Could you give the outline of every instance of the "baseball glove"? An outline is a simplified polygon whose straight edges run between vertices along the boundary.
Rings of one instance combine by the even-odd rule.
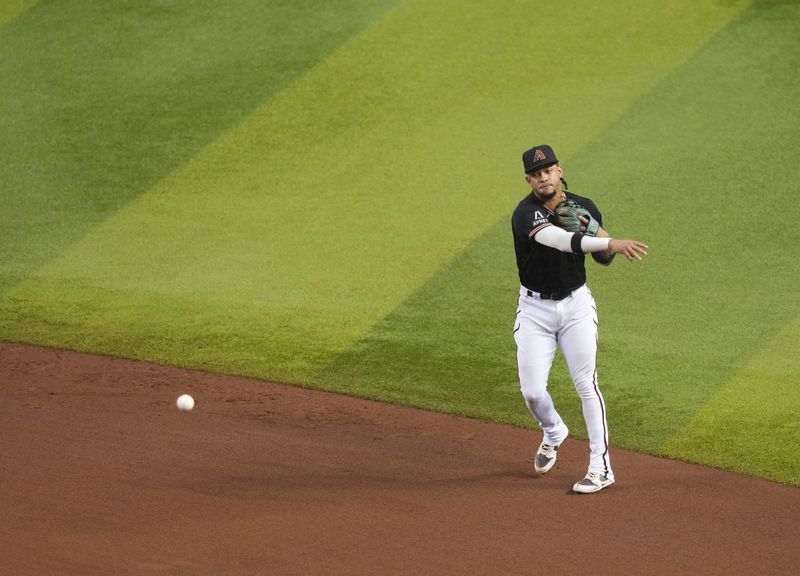
[[[599,230],[600,226],[598,222],[592,217],[590,213],[579,204],[573,200],[567,199],[558,204],[555,209],[555,224],[560,227],[569,232],[579,232],[582,225],[586,227],[585,234],[591,236],[595,236]],[[585,225],[579,218],[584,217],[589,221]]]

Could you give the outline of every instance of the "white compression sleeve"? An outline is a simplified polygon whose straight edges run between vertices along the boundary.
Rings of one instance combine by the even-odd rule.
[[[581,239],[581,248],[584,253],[600,252],[608,250],[612,238],[608,237],[601,238],[590,236],[583,236]]]
[[[563,252],[573,253],[572,242],[574,234],[566,231],[556,226],[551,225],[539,230],[534,236],[535,241]],[[588,236],[581,237],[581,250],[585,253],[604,251],[608,249],[611,238],[600,238]]]

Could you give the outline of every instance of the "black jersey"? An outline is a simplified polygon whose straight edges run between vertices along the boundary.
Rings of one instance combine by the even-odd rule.
[[[566,253],[539,243],[533,239],[533,235],[545,227],[552,225],[553,212],[548,209],[531,192],[519,203],[512,216],[512,229],[520,281],[523,286],[533,291],[543,293],[556,293],[575,289],[586,283],[585,260],[584,254]],[[566,197],[575,201],[585,208],[602,226],[602,216],[592,200],[571,193],[565,190]]]

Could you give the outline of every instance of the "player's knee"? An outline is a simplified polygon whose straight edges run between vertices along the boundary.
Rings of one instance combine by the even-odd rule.
[[[580,398],[589,398],[597,396],[597,382],[594,374],[590,374],[573,380],[574,381],[575,388]]]
[[[533,368],[534,367],[521,366],[519,369],[520,387],[520,391],[525,400],[534,402],[546,395],[547,383],[547,374]]]
[[[529,405],[535,405],[547,397],[546,385],[544,386],[535,386],[521,387],[521,393],[525,401]]]

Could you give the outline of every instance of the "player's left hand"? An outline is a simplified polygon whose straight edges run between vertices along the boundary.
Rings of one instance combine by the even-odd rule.
[[[600,225],[591,215],[588,211],[575,201],[570,198],[559,203],[554,210],[555,218],[555,223],[560,227],[569,232],[582,232],[587,235],[591,236],[595,236],[600,229]]]

